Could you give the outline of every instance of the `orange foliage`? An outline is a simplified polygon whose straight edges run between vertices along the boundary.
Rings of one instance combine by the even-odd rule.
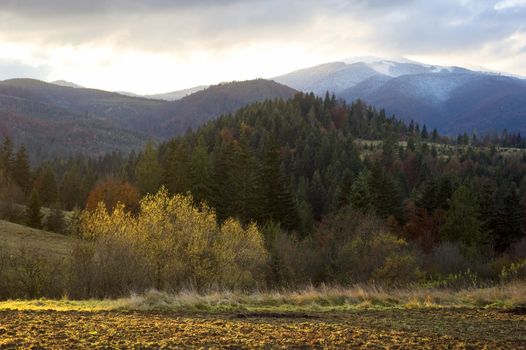
[[[412,241],[417,241],[421,247],[426,252],[430,252],[435,244],[439,239],[439,232],[440,226],[445,222],[445,212],[441,209],[436,209],[431,215],[426,208],[419,208],[411,201],[406,202],[406,210],[410,213],[408,222],[404,226],[404,235],[407,240]]]
[[[111,178],[101,181],[93,188],[88,197],[86,207],[88,211],[95,211],[99,202],[103,202],[108,210],[111,211],[115,208],[116,204],[120,202],[129,210],[133,212],[137,211],[139,206],[140,196],[137,188],[127,182]]]

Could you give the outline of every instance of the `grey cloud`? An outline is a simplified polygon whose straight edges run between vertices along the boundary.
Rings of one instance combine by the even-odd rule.
[[[498,0],[442,0],[438,1],[418,0],[291,0],[287,1],[271,0],[203,0],[199,1],[181,0],[90,0],[3,0],[0,5],[0,38],[22,41],[35,41],[45,45],[69,44],[74,45],[107,42],[117,47],[182,53],[196,48],[225,49],[254,42],[271,40],[287,42],[296,40],[308,43],[340,46],[344,51],[346,43],[342,38],[350,37],[355,47],[361,44],[398,54],[447,52],[477,48],[487,43],[502,40],[522,29],[526,12],[526,7],[515,11],[496,11],[494,7]],[[356,38],[348,35],[361,25],[369,30],[364,37]],[[326,27],[319,27],[317,32],[313,32],[312,25],[321,21]]]

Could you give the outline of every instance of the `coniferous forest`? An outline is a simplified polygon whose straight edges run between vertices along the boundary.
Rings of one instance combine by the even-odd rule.
[[[114,153],[95,158],[84,155],[49,160],[30,165],[24,145],[15,145],[7,137],[2,144],[0,166],[2,219],[74,237],[79,240],[72,257],[59,263],[47,261],[52,268],[42,280],[17,289],[20,277],[9,269],[10,262],[3,259],[1,297],[70,295],[78,297],[113,297],[153,288],[172,291],[190,287],[206,290],[218,287],[237,289],[300,287],[307,285],[370,283],[389,286],[416,284],[440,287],[462,286],[475,282],[489,284],[525,274],[526,244],[526,155],[521,134],[443,136],[421,124],[404,122],[358,100],[349,105],[328,94],[323,98],[300,93],[290,100],[269,100],[252,104],[231,115],[225,115],[179,137],[158,144],[151,142],[143,149],[129,154]]]

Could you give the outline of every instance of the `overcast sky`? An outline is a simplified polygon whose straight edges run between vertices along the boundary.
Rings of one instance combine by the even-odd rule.
[[[286,0],[80,0],[1,0],[0,5],[0,78],[29,77],[47,80],[65,79],[88,87],[144,93],[158,93],[204,84],[273,76],[317,64],[357,56],[369,55],[384,56],[402,56],[426,63],[474,67],[479,66],[526,76],[526,0]]]

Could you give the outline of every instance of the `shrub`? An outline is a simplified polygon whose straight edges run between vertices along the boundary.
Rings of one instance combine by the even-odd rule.
[[[110,239],[126,243],[138,258],[149,279],[149,286],[161,290],[170,290],[191,287],[201,290],[214,287],[243,288],[254,286],[266,258],[266,252],[262,236],[257,227],[252,224],[244,228],[237,220],[229,219],[222,226],[218,225],[214,211],[207,206],[195,207],[191,196],[180,195],[170,196],[164,188],[156,194],[146,196],[140,203],[140,208],[136,216],[124,210],[124,205],[118,204],[110,214],[101,202],[94,212],[84,212],[82,218],[83,237],[97,243]],[[102,248],[96,245],[94,256],[103,255]]]

